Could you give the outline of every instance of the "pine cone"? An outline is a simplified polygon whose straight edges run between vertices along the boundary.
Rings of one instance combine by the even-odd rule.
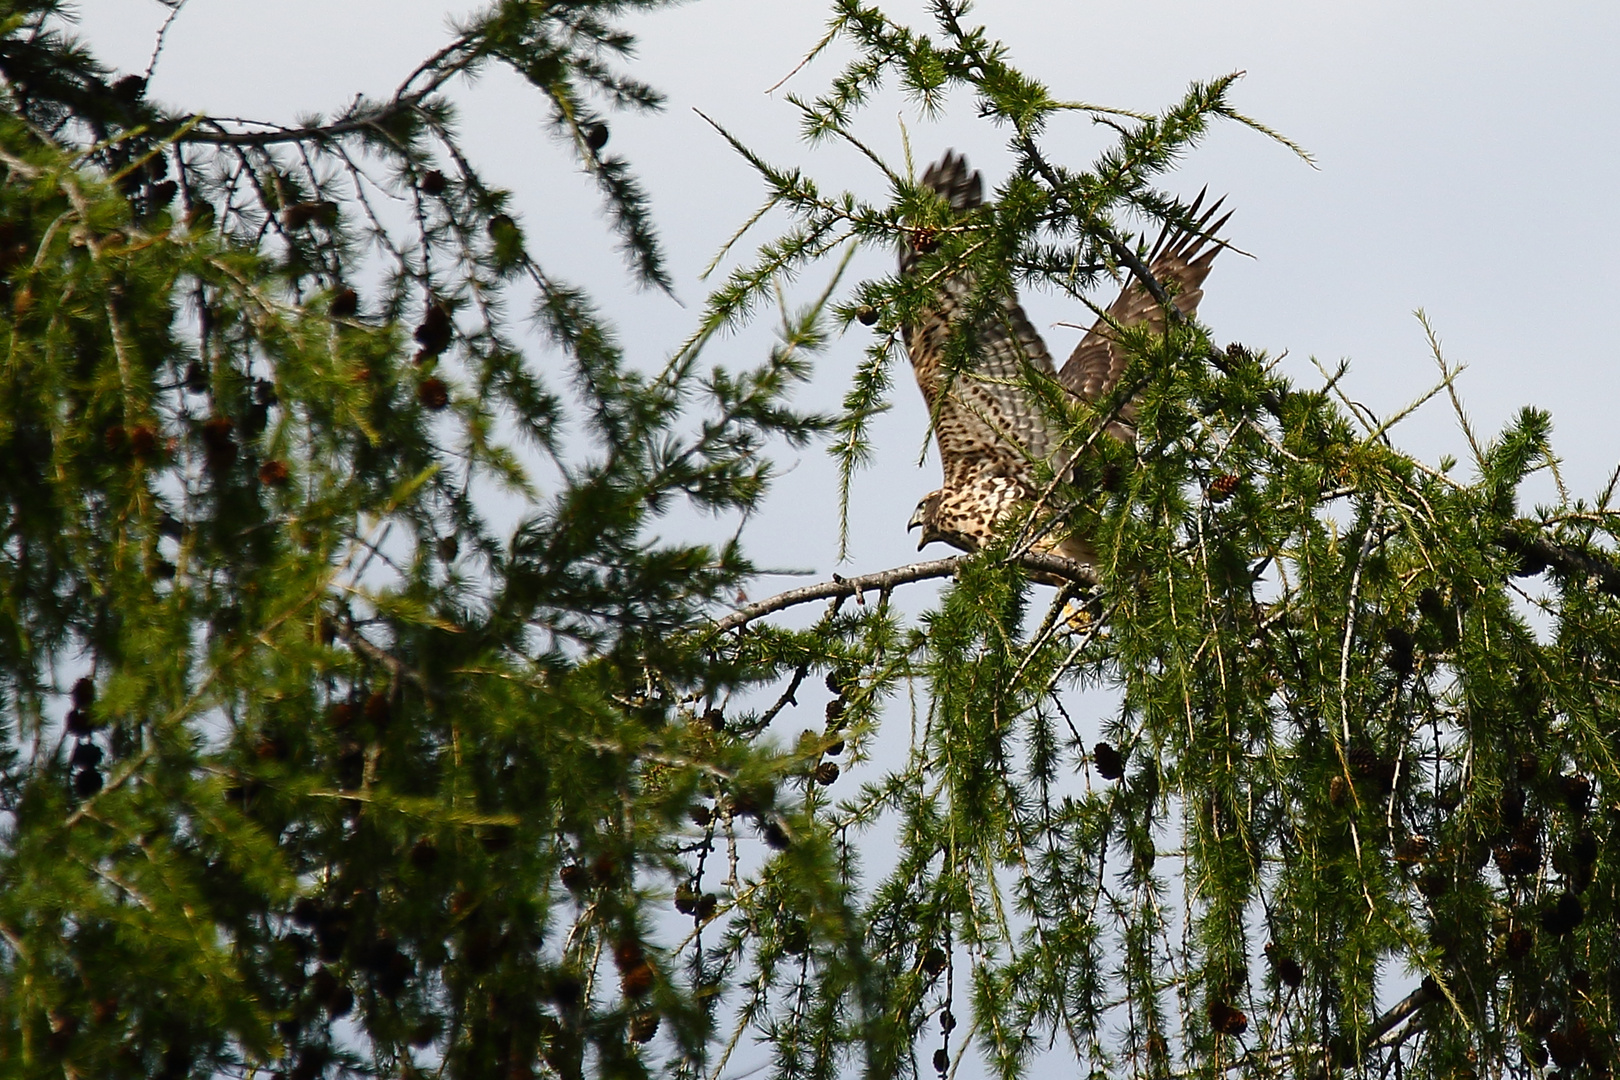
[[[1277,948],[1273,941],[1265,946],[1265,955],[1283,984],[1291,988],[1297,988],[1303,982],[1303,970],[1297,961]]]
[[[1125,773],[1125,758],[1109,742],[1098,742],[1093,749],[1093,759],[1100,776],[1109,781],[1119,780]]]
[[[452,323],[448,308],[440,303],[432,303],[425,310],[423,322],[414,329],[413,336],[425,354],[435,356],[445,351],[452,339]]]
[[[423,193],[430,196],[437,196],[443,194],[448,185],[447,177],[439,170],[429,170],[423,174],[418,184],[418,189]]]
[[[446,407],[449,401],[448,387],[444,381],[435,377],[431,377],[423,380],[418,387],[418,398],[421,404],[430,411],[439,411]]]
[[[1211,998],[1207,1004],[1207,1011],[1212,1028],[1222,1035],[1235,1036],[1243,1034],[1247,1030],[1248,1022],[1247,1015],[1222,1000]]]
[[[1560,779],[1560,786],[1567,804],[1572,812],[1578,816],[1582,816],[1586,814],[1593,789],[1592,781],[1581,773],[1563,775]]]
[[[280,487],[286,484],[289,478],[289,470],[285,463],[275,458],[262,463],[257,476],[261,483],[269,487]]]
[[[629,1024],[629,1036],[635,1043],[645,1043],[651,1040],[656,1034],[660,1025],[660,1016],[654,1012],[643,1012],[632,1017]]]
[[[1572,893],[1566,891],[1560,894],[1551,906],[1542,913],[1540,922],[1544,930],[1556,936],[1562,937],[1570,933],[1584,920],[1585,910],[1579,899]]]
[[[1403,678],[1410,675],[1415,668],[1415,642],[1412,634],[1402,626],[1391,626],[1385,629],[1384,639],[1388,649],[1387,657],[1390,668],[1398,676]]]
[[[621,987],[626,997],[637,998],[645,996],[652,988],[655,977],[654,969],[647,962],[643,961],[621,973]]]
[[[1415,834],[1402,840],[1396,847],[1395,854],[1397,861],[1408,865],[1419,862],[1429,853],[1430,843],[1427,837]]]
[[[354,316],[358,313],[359,300],[357,292],[351,288],[343,288],[333,295],[328,307],[328,315],[333,318],[349,318]]]

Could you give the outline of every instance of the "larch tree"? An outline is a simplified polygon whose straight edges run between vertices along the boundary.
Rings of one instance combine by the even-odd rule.
[[[1085,1073],[1096,1076],[1608,1076],[1616,1037],[1617,859],[1606,845],[1620,809],[1614,489],[1529,510],[1517,494],[1528,475],[1557,468],[1546,415],[1529,408],[1492,440],[1465,429],[1472,461],[1424,464],[1392,445],[1400,416],[1374,418],[1326,381],[1299,386],[1258,348],[1216,344],[1195,320],[1115,330],[1133,357],[1117,390],[1099,403],[1066,396],[1033,368],[1018,383],[1084,461],[1077,473],[1035,461],[1049,497],[1021,507],[982,551],[840,578],[736,607],[755,571],[745,548],[659,538],[675,505],[744,518],[765,504],[774,448],[824,440],[848,477],[872,459],[871,417],[911,380],[901,339],[955,279],[971,317],[1035,287],[1086,299],[1120,275],[1173,302],[1142,261],[1153,234],[1194,225],[1191,207],[1157,185],[1215,121],[1241,122],[1223,76],[1153,117],[1066,103],[1019,70],[961,0],[936,0],[921,31],[854,0],[834,2],[827,39],[853,57],[801,111],[808,139],[846,139],[870,156],[885,198],[834,192],[734,141],[790,224],[715,292],[691,337],[658,357],[626,357],[590,298],[548,272],[524,222],[464,150],[446,85],[502,65],[520,74],[602,201],[635,281],[669,287],[649,204],[608,137],[613,109],[656,109],[660,95],[628,74],[624,14],[665,0],[499,0],[387,94],[288,125],[192,115],[151,99],[72,36],[59,0],[0,4],[0,331],[0,586],[0,1072],[32,1076],[731,1076],[761,1059],[780,1077]],[[984,206],[960,214],[861,138],[862,107],[890,88],[932,111],[963,92],[1007,135],[1011,172]],[[825,265],[833,285],[783,322],[776,347],[741,371],[703,359],[785,282]],[[839,330],[871,340],[838,414],[807,414],[791,398]],[[1089,166],[1063,160],[1042,138],[1051,118],[1076,110],[1114,128],[1118,142]],[[840,289],[836,258],[858,245],[917,253],[913,271]],[[1069,713],[1076,689],[1102,686],[1118,703],[1095,741]],[[908,619],[891,596],[924,580],[950,579],[933,611]],[[976,377],[973,317],[946,344],[949,380]],[[1041,538],[1069,532],[1098,548],[1090,569],[1042,553]],[[869,757],[876,732],[911,723],[902,761]],[[858,856],[877,836],[893,841],[894,866],[874,875]],[[1098,434],[1130,402],[1138,434],[1131,445]],[[797,730],[825,683],[824,723]]]

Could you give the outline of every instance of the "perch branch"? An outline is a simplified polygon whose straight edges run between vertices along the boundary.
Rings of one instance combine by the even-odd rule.
[[[740,609],[716,622],[714,631],[721,633],[737,629],[763,616],[797,605],[823,599],[849,596],[872,591],[885,591],[902,584],[954,575],[959,567],[970,556],[961,555],[921,562],[861,576],[844,578],[836,576],[830,581],[789,590]],[[1096,581],[1089,568],[1064,557],[1044,553],[1028,552],[1013,561],[1051,583],[1051,578],[1094,586]]]

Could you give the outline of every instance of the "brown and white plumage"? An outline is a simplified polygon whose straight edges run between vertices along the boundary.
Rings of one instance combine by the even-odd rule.
[[[945,345],[966,314],[973,283],[959,275],[942,278],[930,313],[905,329],[905,343],[920,389],[932,415],[943,468],[943,485],[920,501],[909,526],[923,529],[918,548],[937,540],[969,552],[990,538],[999,522],[1017,507],[1037,499],[1036,462],[1062,468],[1059,436],[1026,386],[1029,376],[1047,376],[1086,402],[1097,403],[1116,386],[1130,358],[1114,328],[1145,324],[1162,333],[1166,313],[1139,282],[1132,281],[1085,336],[1060,371],[1012,293],[1004,297],[973,327],[971,368],[950,379],[944,367]],[[1211,223],[1219,202],[1196,221],[1196,231],[1165,231],[1147,260],[1153,276],[1173,294],[1173,303],[1185,316],[1194,314],[1213,258],[1223,245],[1205,243],[1227,218]],[[923,177],[923,183],[941,195],[955,212],[967,212],[983,203],[982,179],[961,156],[948,151]],[[1036,545],[1038,550],[1094,565],[1096,552],[1082,538],[1068,534]],[[1109,434],[1126,441],[1134,439],[1134,411],[1128,403],[1108,427]],[[901,274],[915,273],[920,257],[910,245],[901,245]]]
[[[1124,373],[1130,354],[1118,344],[1116,327],[1148,326],[1156,335],[1166,331],[1166,312],[1140,281],[1132,277],[1103,317],[1099,317],[1071,354],[1057,377],[1064,387],[1089,403],[1096,403],[1112,391]],[[1166,227],[1145,261],[1153,277],[1172,294],[1172,305],[1184,316],[1193,317],[1204,294],[1202,287],[1215,257],[1225,245],[1211,239],[1230,217],[1230,212],[1216,219],[1222,205],[1219,199],[1198,217],[1205,196],[1202,190],[1189,208],[1189,216],[1195,219],[1195,228],[1184,232]],[[1128,441],[1134,438],[1134,409],[1128,402],[1120,411],[1119,421],[1110,425],[1109,433]]]

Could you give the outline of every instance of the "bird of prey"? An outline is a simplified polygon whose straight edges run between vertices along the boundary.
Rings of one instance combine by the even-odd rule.
[[[1015,508],[1032,504],[1041,496],[1035,480],[1036,462],[1071,475],[1074,449],[1061,446],[1061,436],[1028,389],[1029,374],[1053,379],[1067,392],[1093,405],[1113,391],[1130,359],[1114,328],[1146,324],[1160,334],[1165,330],[1166,311],[1140,282],[1132,279],[1059,369],[1011,292],[972,328],[972,367],[951,379],[943,364],[945,347],[957,323],[967,315],[974,282],[961,274],[941,279],[927,315],[904,329],[904,340],[917,382],[931,413],[943,469],[943,485],[920,500],[908,527],[922,529],[918,549],[938,540],[969,553],[978,549]],[[1192,317],[1203,294],[1202,284],[1223,243],[1213,238],[1230,215],[1215,221],[1219,200],[1199,217],[1202,195],[1192,204],[1193,230],[1165,229],[1145,262],[1181,314]],[[957,213],[982,204],[982,177],[961,156],[949,151],[922,178]],[[1062,556],[1088,567],[1097,565],[1096,551],[1085,538],[1068,533],[1035,544],[1035,551]],[[1106,426],[1108,435],[1126,442],[1135,440],[1135,408],[1128,402]],[[921,256],[911,243],[901,244],[901,275],[915,274]]]

